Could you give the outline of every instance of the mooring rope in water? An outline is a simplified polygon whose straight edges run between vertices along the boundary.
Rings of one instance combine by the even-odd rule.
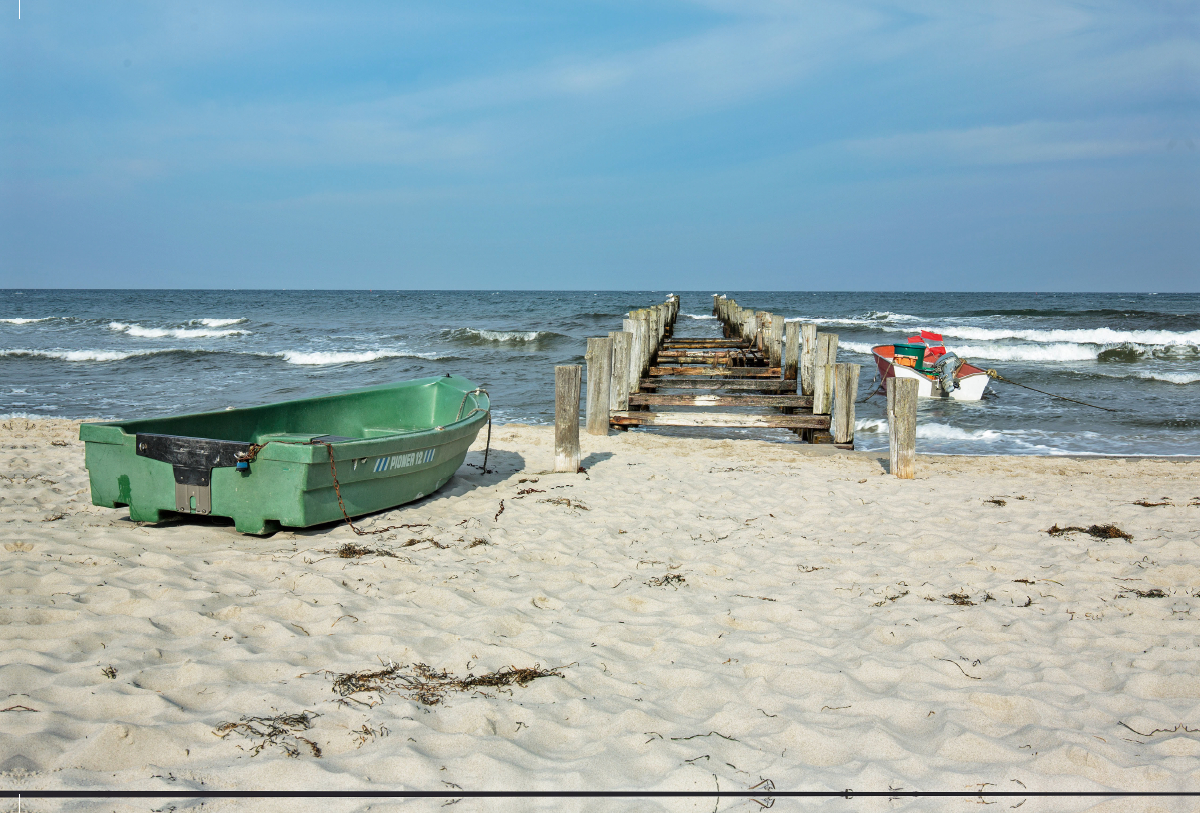
[[[986,374],[992,379],[1015,385],[1021,387],[1052,397],[1098,409],[1111,412],[1119,412],[1120,410],[1113,409],[1089,403],[1048,392],[1019,383],[1006,378],[993,369],[987,369]]]

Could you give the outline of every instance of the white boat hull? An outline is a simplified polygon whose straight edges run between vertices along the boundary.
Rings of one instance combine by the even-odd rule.
[[[948,393],[941,387],[940,383],[905,366],[894,364],[892,360],[875,352],[874,356],[883,381],[893,377],[915,379],[918,383],[918,398],[947,398],[960,401],[980,401],[990,379],[986,372],[972,367],[972,371],[956,380],[958,386]]]

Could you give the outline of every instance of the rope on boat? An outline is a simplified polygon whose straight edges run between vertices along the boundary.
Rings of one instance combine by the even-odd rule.
[[[1109,408],[1051,393],[1016,382],[1006,378],[993,369],[987,369],[986,374],[992,379],[1015,385],[1027,389],[1052,397],[1098,409],[1111,412],[1119,412],[1119,410]]]

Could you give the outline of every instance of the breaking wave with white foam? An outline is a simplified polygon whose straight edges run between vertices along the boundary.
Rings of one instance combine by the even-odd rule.
[[[0,323],[5,323],[17,325],[21,325],[45,321],[55,318],[56,317],[42,317],[40,318],[0,318]]]
[[[948,349],[969,360],[974,359],[1004,361],[1079,361],[1096,360],[1099,356],[1102,348],[1067,343],[1047,345],[947,345]],[[839,343],[839,347],[849,351],[867,355],[871,355],[872,345],[865,343],[847,341]]]
[[[685,313],[683,315],[691,319],[696,320],[714,320],[718,318],[714,315],[697,314]]]
[[[237,329],[227,330],[196,328],[149,328],[139,325],[113,321],[108,324],[109,330],[140,338],[177,338],[184,339],[207,338],[222,338],[235,335],[248,335],[249,331]]]
[[[196,320],[192,320],[192,323],[196,323],[204,325],[208,327],[225,327],[236,324],[242,323],[248,321],[244,318],[203,318]]]
[[[72,362],[84,362],[88,361],[103,362],[120,361],[131,357],[176,352],[175,350],[124,351],[94,350],[40,350],[12,349],[10,350],[0,350],[0,356],[55,359]]]
[[[436,354],[396,350],[372,350],[353,352],[323,351],[284,351],[270,355],[282,358],[290,364],[314,366],[372,362],[388,358],[417,358],[429,360],[436,360],[442,358]]]
[[[1101,345],[1134,344],[1164,346],[1176,346],[1181,345],[1200,346],[1200,330],[1184,332],[1153,330],[1115,330],[1108,328],[1078,329],[1049,329],[1043,330],[978,328],[962,326],[948,326],[939,331],[942,335],[978,341],[1017,340],[1041,343],[1071,343]]]

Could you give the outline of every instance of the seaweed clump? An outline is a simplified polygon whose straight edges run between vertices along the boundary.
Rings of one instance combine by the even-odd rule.
[[[1088,527],[1072,526],[1060,527],[1056,524],[1045,532],[1052,536],[1061,536],[1071,532],[1085,533],[1095,538],[1110,539],[1124,539],[1132,542],[1133,536],[1113,524],[1098,525],[1094,524]]]
[[[301,743],[314,757],[321,758],[322,749],[313,741],[296,733],[311,729],[313,721],[318,716],[315,712],[305,711],[298,714],[282,714],[271,717],[260,716],[242,717],[240,721],[223,723],[214,730],[215,734],[223,739],[235,733],[250,739],[258,739],[257,743],[250,751],[251,756],[255,756],[269,746],[280,747],[289,758],[296,758],[301,754]]]
[[[440,704],[450,692],[482,691],[489,689],[504,689],[515,685],[523,688],[536,679],[553,676],[562,678],[561,667],[541,670],[540,663],[531,668],[504,667],[496,671],[478,676],[471,674],[460,678],[445,670],[440,671],[423,663],[410,666],[391,664],[380,670],[367,670],[333,675],[333,690],[343,698],[360,692],[395,693],[404,695],[425,705],[432,706]]]

